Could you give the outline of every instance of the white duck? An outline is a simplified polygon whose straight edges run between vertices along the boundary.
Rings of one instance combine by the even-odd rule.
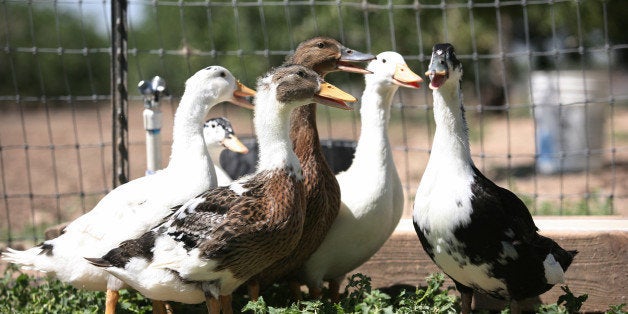
[[[322,243],[305,264],[302,275],[311,292],[320,290],[325,279],[329,281],[333,301],[337,301],[339,285],[346,274],[368,260],[387,240],[397,225],[402,215],[404,203],[403,189],[393,161],[391,148],[388,136],[388,125],[390,117],[390,109],[393,97],[399,87],[418,88],[422,79],[408,68],[402,56],[395,52],[381,52],[366,68],[373,73],[365,75],[365,85],[360,112],[361,116],[361,131],[354,159],[350,168],[336,176],[340,186],[342,204],[338,215]]]
[[[242,96],[254,96],[254,91],[239,83],[227,69],[219,66],[210,66],[199,71],[187,80],[184,92],[174,118],[172,150],[168,166],[152,175],[139,178],[119,186],[103,197],[93,209],[70,223],[59,237],[52,239],[25,251],[10,249],[2,255],[3,260],[21,265],[26,268],[45,272],[80,289],[107,291],[106,313],[114,313],[119,290],[125,287],[124,283],[104,270],[94,266],[84,259],[84,256],[101,256],[125,240],[139,236],[149,230],[171,213],[173,207],[180,205],[211,187],[216,187],[216,177],[213,165],[208,154],[203,137],[203,121],[210,108],[219,103],[226,101],[253,108]]]
[[[353,97],[322,81],[317,73],[302,66],[293,65],[276,68],[258,81],[254,122],[260,149],[260,158],[256,173],[236,181],[228,186],[211,189],[187,202],[162,224],[138,238],[126,241],[100,258],[88,258],[93,264],[104,268],[130,285],[148,298],[189,303],[199,303],[206,300],[209,313],[231,312],[230,296],[234,289],[275,261],[289,254],[295,247],[301,236],[305,211],[303,179],[300,164],[293,150],[289,135],[291,109],[314,102],[349,109],[343,101],[355,101]]]
[[[210,157],[214,162],[214,160],[218,161],[220,153],[221,153],[224,147],[236,153],[247,154],[249,150],[238,138],[235,133],[229,120],[223,116],[209,119],[204,123],[203,134]],[[221,166],[217,161],[214,165],[218,186],[228,186],[233,180]]]

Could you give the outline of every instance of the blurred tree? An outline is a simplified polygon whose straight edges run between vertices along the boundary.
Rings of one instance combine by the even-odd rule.
[[[454,44],[465,65],[465,86],[471,92],[469,99],[478,99],[484,105],[502,105],[508,86],[528,77],[528,70],[555,68],[592,68],[628,64],[628,49],[622,48],[606,53],[606,45],[628,44],[628,19],[623,18],[628,12],[625,0],[573,0],[542,2],[496,2],[492,0],[376,0],[372,1],[354,0],[320,2],[203,0],[135,2],[144,9],[143,19],[129,26],[129,85],[157,74],[165,78],[173,95],[181,95],[184,80],[200,68],[213,64],[225,65],[246,84],[254,85],[255,78],[282,62],[288,53],[302,40],[318,35],[335,37],[349,47],[374,54],[386,50],[395,50],[404,55],[412,69],[421,74],[426,68],[433,43],[448,41]],[[4,55],[0,59],[0,94],[30,96],[107,94],[109,89],[109,53],[89,50],[108,46],[107,40],[77,16],[58,10],[55,2],[5,2],[0,5],[0,43],[4,48]],[[330,76],[339,83],[356,79],[351,74]]]
[[[0,60],[0,95],[27,97],[85,96],[109,94],[110,86],[108,41],[105,35],[99,34],[93,25],[84,22],[76,15],[60,10],[52,3],[35,5],[31,2],[9,2],[3,1],[0,5],[0,44],[4,49]]]

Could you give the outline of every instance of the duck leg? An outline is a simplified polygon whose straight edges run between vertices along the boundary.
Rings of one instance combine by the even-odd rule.
[[[288,281],[289,288],[290,290],[294,300],[297,301],[301,301],[302,299],[301,288],[301,284],[296,280],[292,279]]]
[[[461,292],[461,313],[464,314],[470,314],[471,312],[472,304],[473,292]]]
[[[164,303],[166,314],[174,314],[174,311],[170,303],[166,302],[165,301],[165,305]]]
[[[322,295],[322,290],[320,287],[316,286],[308,286],[308,287],[310,298],[316,300],[320,300]]]
[[[519,303],[520,302],[514,301],[516,300],[511,300],[510,305],[510,310],[511,314],[520,314],[522,313],[522,309]]]
[[[168,311],[166,304],[166,302],[159,300],[152,300],[152,302],[153,314],[163,314],[172,313],[172,311]]]
[[[473,290],[472,288],[465,286],[454,280],[453,280],[457,290],[461,293],[461,313],[464,314],[470,314],[472,308]]]
[[[115,314],[116,310],[116,306],[118,302],[119,296],[119,292],[116,290],[112,290],[108,289],[106,292],[105,314]]]
[[[329,281],[330,298],[333,304],[334,303],[339,303],[340,301],[340,284],[344,278],[345,277],[341,277],[339,278],[333,279]]]
[[[228,295],[220,295],[219,297],[220,301],[220,305],[222,308],[222,313],[225,314],[233,314],[232,303],[232,295],[230,294]]]
[[[255,280],[256,279],[252,279],[248,281],[247,286],[249,297],[251,300],[256,301],[258,300],[260,293],[260,286],[259,281]]]
[[[207,309],[209,314],[220,314],[221,306],[219,300],[214,297],[209,293],[205,294],[206,299],[206,303]]]

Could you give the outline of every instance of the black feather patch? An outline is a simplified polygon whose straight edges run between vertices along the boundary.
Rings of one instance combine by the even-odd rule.
[[[84,258],[91,263],[93,265],[99,267],[109,267],[113,265],[106,260],[101,258],[86,258],[88,257]]]
[[[121,268],[124,268],[132,257],[139,257],[144,258],[150,261],[153,257],[152,249],[155,243],[155,233],[151,231],[146,233],[139,238],[122,242],[119,247],[111,250],[101,258],[108,262],[109,266],[113,266]]]
[[[41,252],[38,254],[44,254],[48,256],[52,256],[53,254],[53,246],[52,244],[44,243],[41,246]]]

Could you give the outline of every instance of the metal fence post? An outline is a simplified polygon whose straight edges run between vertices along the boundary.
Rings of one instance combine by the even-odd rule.
[[[141,80],[138,85],[139,92],[144,96],[143,122],[146,133],[146,154],[147,162],[145,175],[149,175],[153,174],[162,167],[161,148],[161,135],[162,119],[163,115],[159,107],[160,99],[162,95],[166,95],[166,83],[164,79],[156,75],[151,81]]]
[[[113,0],[111,3],[111,22],[112,27],[111,38],[112,42],[111,47],[111,87],[112,109],[112,141],[113,145],[112,149],[113,159],[113,188],[119,185],[126,183],[129,179],[128,144],[128,122],[127,118],[128,112],[127,66],[127,0]]]

